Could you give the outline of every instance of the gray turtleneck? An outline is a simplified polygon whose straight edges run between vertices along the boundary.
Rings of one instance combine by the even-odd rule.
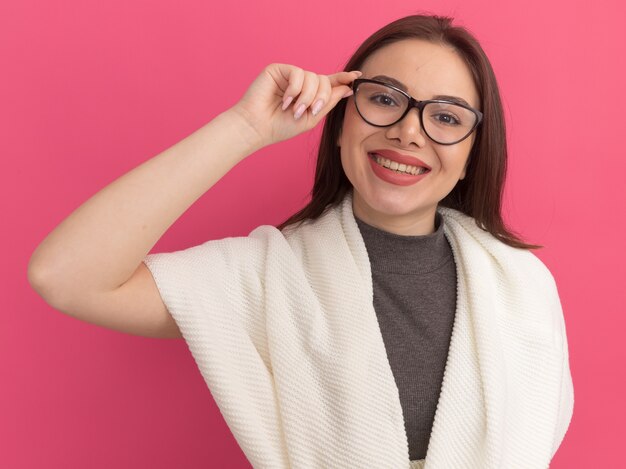
[[[436,232],[421,236],[406,236],[389,233],[367,224],[355,217],[367,250],[372,271],[374,307],[392,371],[398,388],[409,446],[410,460],[425,459],[440,392],[451,336],[456,306],[456,268],[451,248],[444,234],[441,214],[437,213],[435,221]]]

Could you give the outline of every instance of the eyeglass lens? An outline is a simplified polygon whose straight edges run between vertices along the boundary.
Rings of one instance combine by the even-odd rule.
[[[360,83],[355,93],[355,101],[358,111],[366,121],[373,125],[386,126],[395,123],[404,113],[409,103],[409,99],[405,95],[385,85],[368,82]],[[451,143],[463,139],[472,131],[477,119],[476,114],[470,110],[458,105],[450,103],[428,103],[423,110],[423,126],[425,131],[432,140],[441,143]]]

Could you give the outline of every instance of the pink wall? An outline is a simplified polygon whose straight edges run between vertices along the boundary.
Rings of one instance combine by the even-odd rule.
[[[618,467],[626,434],[624,318],[626,257],[623,243],[626,159],[624,148],[625,6],[619,0],[498,2],[474,0],[269,2],[251,2],[241,14],[241,2],[174,2],[137,0],[104,2],[23,0],[0,5],[0,141],[3,147],[0,198],[4,223],[1,232],[5,258],[1,270],[4,305],[0,332],[0,467],[25,468],[249,467],[207,389],[184,342],[134,337],[79,322],[53,310],[27,285],[26,267],[33,249],[60,222],[97,191],[137,165],[174,144],[235,103],[266,63],[286,62],[327,74],[338,70],[359,43],[384,23],[419,10],[454,16],[477,35],[489,55],[499,80],[507,113],[511,161],[506,197],[506,220],[527,239],[547,246],[536,253],[549,267],[557,280],[565,312],[576,401],[571,427],[551,468]],[[263,150],[239,165],[185,213],[157,244],[155,252],[177,250],[219,237],[247,234],[256,225],[278,223],[304,203],[311,181],[317,130]]]

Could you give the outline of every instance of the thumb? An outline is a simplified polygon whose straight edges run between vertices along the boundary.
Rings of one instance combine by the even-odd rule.
[[[362,76],[362,72],[357,70],[358,71],[344,72],[340,72],[335,74],[329,75],[329,79],[332,86],[344,85],[348,85],[356,79]]]
[[[353,95],[353,91],[351,87],[347,85],[342,85],[333,88],[331,92],[330,102],[331,108],[337,105],[337,104],[341,99],[346,98]]]
[[[332,88],[330,100],[331,108],[335,106],[341,99],[346,98],[353,94],[352,83],[355,79],[362,75],[362,72],[358,71],[353,71],[351,72],[342,72],[329,76]]]

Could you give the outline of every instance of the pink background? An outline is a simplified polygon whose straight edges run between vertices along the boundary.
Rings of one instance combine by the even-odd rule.
[[[250,467],[207,389],[184,341],[141,338],[82,323],[53,310],[28,286],[26,265],[34,249],[51,230],[83,202],[118,177],[187,136],[235,103],[266,64],[282,61],[327,74],[339,70],[359,43],[381,26],[397,18],[420,11],[451,15],[475,33],[493,62],[504,100],[510,141],[510,169],[506,195],[506,220],[528,240],[547,246],[537,253],[557,279],[566,320],[576,401],[574,419],[551,468],[616,467],[623,465],[623,442],[626,435],[624,316],[626,259],[623,242],[626,162],[624,147],[626,9],[620,0],[499,2],[483,0],[420,1],[321,0],[313,2],[229,2],[117,0],[107,2],[22,0],[0,4],[0,109],[2,242],[5,259],[0,270],[4,309],[0,317],[0,468]],[[305,203],[312,179],[318,129],[258,152],[237,167],[191,207],[159,241],[154,252],[178,250],[218,237],[244,235],[260,224],[277,224]]]

